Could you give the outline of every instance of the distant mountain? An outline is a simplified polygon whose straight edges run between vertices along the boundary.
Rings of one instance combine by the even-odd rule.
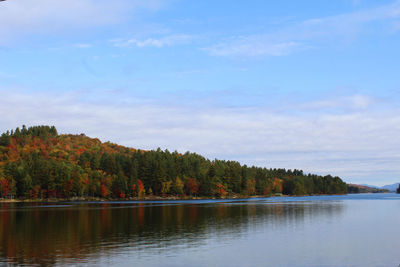
[[[379,188],[384,189],[386,189],[392,192],[396,192],[397,188],[399,187],[399,183],[394,183],[396,184],[386,185]]]
[[[363,185],[353,184],[347,184],[348,189],[348,193],[389,193],[389,190],[381,188],[377,188],[377,187]]]
[[[386,185],[379,187],[379,186],[364,184],[359,184],[362,186],[371,187],[369,188],[384,189],[389,190],[391,192],[396,192],[397,188],[398,188],[400,183],[396,183],[394,184]]]
[[[370,187],[371,188],[375,188],[379,189],[381,187],[378,186],[366,184],[360,184],[360,186]]]

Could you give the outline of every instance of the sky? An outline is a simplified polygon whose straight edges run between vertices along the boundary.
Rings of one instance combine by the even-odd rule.
[[[388,0],[278,1],[178,0],[7,0],[0,3],[0,132],[24,125],[55,125],[61,133],[85,134],[102,140],[142,149],[163,149],[195,152],[211,159],[236,160],[243,164],[272,168],[300,169],[310,173],[338,175],[346,182],[379,185],[400,182],[400,1]]]

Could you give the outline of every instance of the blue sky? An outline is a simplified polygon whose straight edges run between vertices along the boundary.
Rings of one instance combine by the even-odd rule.
[[[23,125],[52,124],[65,133],[80,133],[137,148],[152,149],[159,147],[183,152],[189,150],[211,158],[229,159],[260,166],[304,169],[308,172],[338,175],[348,182],[382,185],[400,181],[400,1],[337,0],[333,1],[255,1],[103,0],[8,0],[0,4],[0,131]]]

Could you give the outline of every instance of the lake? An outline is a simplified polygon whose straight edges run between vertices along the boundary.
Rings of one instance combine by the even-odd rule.
[[[0,203],[0,265],[81,266],[263,266],[390,266],[397,267],[400,263],[400,196],[395,194],[361,194],[360,195],[334,196],[284,197],[232,200],[154,201],[79,203]]]

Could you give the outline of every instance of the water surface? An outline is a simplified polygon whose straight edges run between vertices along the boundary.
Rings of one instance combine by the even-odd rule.
[[[92,266],[285,266],[398,266],[400,262],[400,196],[395,194],[363,194],[343,196],[283,197],[240,200],[213,200],[87,203],[0,203],[0,264],[51,266],[79,265]]]

